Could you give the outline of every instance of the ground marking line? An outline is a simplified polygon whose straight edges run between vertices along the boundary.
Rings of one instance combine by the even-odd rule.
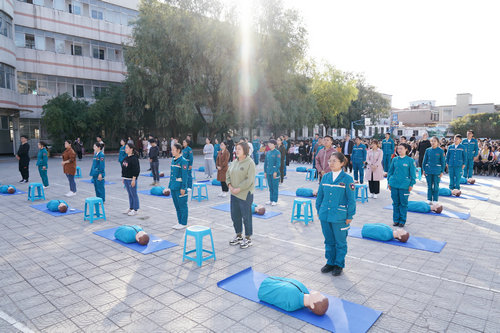
[[[17,329],[24,333],[34,333],[34,331],[33,331],[20,322],[18,321],[1,310],[0,311],[0,318],[4,320],[10,324]]]

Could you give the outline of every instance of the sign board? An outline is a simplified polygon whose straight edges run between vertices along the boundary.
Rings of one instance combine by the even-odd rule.
[[[364,125],[366,126],[370,126],[371,124],[371,118],[364,118]]]

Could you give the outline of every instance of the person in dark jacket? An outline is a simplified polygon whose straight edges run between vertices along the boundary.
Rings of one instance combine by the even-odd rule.
[[[121,164],[122,170],[122,174],[123,182],[127,191],[129,199],[129,209],[123,213],[132,216],[137,215],[139,208],[139,199],[137,193],[137,188],[138,186],[137,181],[140,171],[140,164],[138,158],[138,154],[135,150],[135,146],[131,143],[127,143],[125,147],[125,152],[127,155],[124,159]]]
[[[426,150],[431,147],[431,143],[428,139],[428,134],[426,133],[424,133],[421,141],[419,142],[417,150],[418,152],[418,167],[423,168],[423,161],[425,154]]]
[[[79,137],[74,141],[73,145],[73,149],[77,155],[79,160],[83,159],[82,158],[83,152],[83,145]]]
[[[350,171],[351,173],[353,168],[351,160],[351,156],[354,146],[354,142],[350,139],[350,135],[346,133],[345,140],[342,142],[341,151],[347,159],[347,161],[345,165],[344,166],[344,171],[348,172],[347,171],[347,169],[349,169],[349,173]]]
[[[284,177],[284,171],[286,166],[285,164],[287,153],[286,148],[284,144],[282,139],[279,136],[276,141],[277,141],[277,149],[280,153],[281,154],[280,171],[280,183],[283,183]]]
[[[160,153],[158,145],[157,147],[157,143],[154,139],[150,139],[149,142],[151,144],[151,148],[149,150],[149,156],[150,166],[153,177],[153,181],[152,186],[156,186],[159,185],[160,176],[159,175],[159,158],[158,160]]]
[[[229,134],[227,137],[226,146],[228,147],[226,147],[230,155],[229,159],[230,163],[233,159],[233,155],[234,147],[235,147],[234,142]]]
[[[16,157],[18,159],[19,163],[19,170],[21,174],[22,178],[19,182],[22,183],[28,183],[29,177],[29,168],[30,156],[29,158],[30,145],[28,144],[28,140],[27,136],[23,135],[20,137],[21,141],[21,145],[18,150]]]

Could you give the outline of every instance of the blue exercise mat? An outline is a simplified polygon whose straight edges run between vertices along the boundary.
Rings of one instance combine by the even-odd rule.
[[[205,179],[203,180],[197,180],[193,183],[207,183],[212,181],[209,179]]]
[[[433,240],[414,236],[410,235],[408,242],[404,243],[397,240],[386,241],[382,241],[369,238],[363,238],[361,232],[361,228],[351,226],[347,234],[352,237],[365,239],[392,245],[421,250],[438,253],[443,249],[447,242],[437,241]]]
[[[476,181],[474,184],[464,183],[466,184],[461,183],[460,186],[485,186],[492,187],[495,185],[486,183]],[[449,178],[445,178],[447,179],[443,179],[442,182],[445,183],[449,184]]]
[[[114,233],[119,228],[117,227],[112,228],[94,232],[97,235],[113,241],[128,248],[145,255],[151,253],[162,250],[177,246],[177,244],[169,242],[170,241],[163,240],[153,235],[149,234],[150,240],[148,245],[141,245],[137,243],[124,243],[118,240],[114,237]]]
[[[461,219],[466,220],[470,217],[470,213],[455,212],[442,209],[444,210],[439,214],[431,211],[427,213],[415,212],[409,211],[407,212],[422,214],[439,216],[451,218],[457,218]],[[393,210],[393,205],[388,205],[390,206],[385,206],[384,209]]]
[[[142,190],[138,191],[138,193],[148,195],[155,197],[166,198],[171,198],[171,195],[167,196],[161,195],[163,196],[154,195],[150,193],[150,190]]]
[[[42,204],[31,205],[29,206],[38,210],[56,217],[70,215],[74,214],[83,213],[83,211],[81,210],[76,209],[72,208],[68,208],[67,212],[66,213],[62,213],[58,211],[56,212],[51,211],[47,209],[47,205],[46,203],[42,203]]]
[[[6,193],[0,193],[1,196],[10,196],[24,194],[28,193],[23,191],[17,190],[16,191],[16,192],[12,194]]]
[[[152,179],[153,175],[149,173],[143,173],[141,174],[140,175],[140,176],[149,177],[151,177]],[[163,175],[165,176],[160,176],[160,178],[168,178],[171,176],[167,175]]]
[[[489,199],[488,197],[484,197],[480,196],[463,194],[462,192],[461,196],[457,197],[452,195],[453,196],[441,196],[441,195],[439,196],[445,198],[460,199],[468,199],[484,201],[488,201]],[[428,194],[425,192],[421,191],[417,191],[418,194],[426,196]]]
[[[80,180],[80,182],[83,182],[93,184],[92,180],[90,179],[83,179],[85,180]],[[115,182],[111,182],[105,181],[105,185],[109,185],[116,184]]]
[[[374,310],[370,308],[335,297],[329,295],[325,295],[329,301],[328,311],[322,316],[315,315],[309,309],[305,308],[291,312],[286,311],[268,303],[260,301],[258,297],[258,290],[262,282],[269,275],[254,271],[249,267],[217,283],[218,287],[247,299],[268,307],[326,330],[339,333],[342,332],[367,332],[370,328],[377,320],[383,312]]]
[[[253,217],[264,219],[268,219],[282,214],[281,212],[269,212],[266,208],[266,212],[264,215],[260,215],[253,213]],[[210,208],[226,212],[230,212],[230,205],[229,203],[225,203],[220,205],[210,207]]]
[[[316,197],[297,196],[296,193],[296,192],[284,190],[280,191],[279,190],[279,195],[289,196],[296,197],[304,198],[309,199],[316,199]]]

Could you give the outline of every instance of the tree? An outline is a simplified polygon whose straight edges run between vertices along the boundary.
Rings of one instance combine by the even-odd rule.
[[[475,137],[486,137],[496,139],[500,138],[500,113],[482,113],[480,114],[469,114],[463,117],[453,120],[450,125],[451,131],[456,134],[461,134],[465,137],[467,130],[471,129],[474,131]]]

